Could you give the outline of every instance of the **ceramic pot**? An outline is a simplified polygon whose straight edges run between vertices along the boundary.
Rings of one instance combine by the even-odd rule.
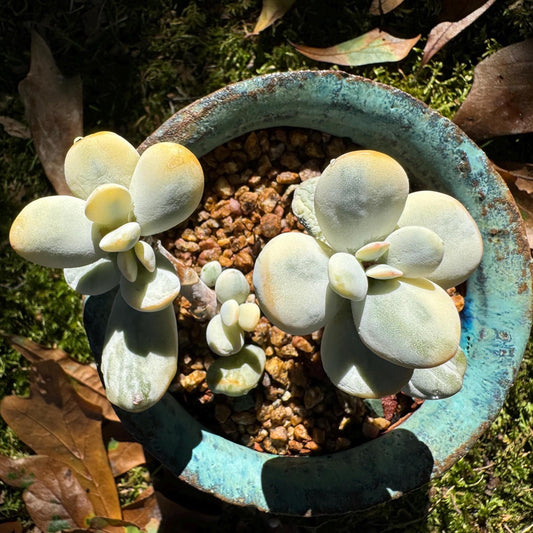
[[[117,411],[130,433],[170,470],[191,485],[234,504],[251,505],[265,511],[298,515],[343,513],[375,505],[419,487],[439,475],[465,454],[496,416],[519,367],[530,332],[532,307],[532,280],[529,248],[518,210],[506,186],[481,150],[454,124],[404,92],[359,77],[331,71],[302,71],[262,76],[231,85],[201,99],[176,113],[140,146],[141,151],[157,141],[175,141],[186,145],[199,157],[227,141],[252,130],[281,126],[312,128],[338,136],[347,137],[366,148],[383,151],[398,160],[408,172],[413,187],[442,191],[459,199],[475,219],[484,238],[483,262],[468,282],[462,325],[461,345],[469,361],[462,391],[449,399],[428,401],[399,427],[370,442],[349,450],[318,457],[277,457],[238,445],[206,430],[168,393],[155,407],[138,414]],[[111,296],[90,297],[85,307],[85,324],[96,357],[101,351]]]

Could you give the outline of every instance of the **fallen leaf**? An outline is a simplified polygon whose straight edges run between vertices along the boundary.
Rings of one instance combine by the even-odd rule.
[[[118,495],[102,438],[100,421],[88,417],[80,406],[78,397],[64,372],[56,361],[43,361],[35,365],[35,370],[30,379],[30,399],[13,396],[4,397],[0,405],[0,413],[6,422],[23,442],[32,448],[37,454],[46,455],[64,463],[71,468],[83,488],[88,494],[96,514],[118,519],[122,517],[118,499]]]
[[[0,116],[0,125],[2,125],[7,134],[11,135],[11,136],[20,138],[27,139],[31,138],[31,134],[29,129],[27,126],[16,120],[6,116]]]
[[[472,89],[454,117],[454,122],[476,141],[502,135],[527,133],[533,131],[533,38],[529,39],[503,48],[482,61],[475,68]]]
[[[533,249],[533,198],[528,192],[521,190],[515,185],[511,183],[512,184],[508,184],[509,189],[519,209],[523,219],[530,248]]]
[[[5,522],[1,524],[0,525],[0,533],[23,533],[23,527],[21,522],[17,521],[13,522]]]
[[[123,442],[112,439],[107,445],[108,457],[113,475],[115,477],[122,475],[135,467],[147,463],[142,445],[136,442]]]
[[[391,11],[401,4],[405,0],[373,0],[369,8],[369,13],[372,15],[380,15],[385,14]]]
[[[64,162],[65,156],[74,139],[83,134],[82,109],[82,87],[80,77],[66,78],[61,74],[55,63],[51,52],[44,40],[34,30],[31,42],[31,64],[29,74],[19,83],[19,92],[23,101],[37,153],[49,180],[58,194],[72,194],[66,183],[64,173]]]
[[[420,35],[410,39],[397,38],[377,28],[367,33],[353,39],[328,48],[315,48],[291,43],[297,51],[308,57],[315,60],[347,66],[357,66],[375,63],[390,62],[398,61],[405,58],[420,38]]]
[[[148,532],[157,532],[162,519],[162,515],[154,489],[151,487],[141,493],[135,501],[123,508],[123,513],[124,519],[136,524],[139,528]]]
[[[463,18],[456,22],[444,21],[433,28],[430,33],[424,49],[424,53],[422,61],[422,66],[426,64],[441,48],[483,14],[497,0],[487,0],[482,6],[476,9]]]
[[[493,163],[496,169],[506,182],[510,181],[516,184],[518,188],[525,191],[533,194],[533,164],[529,163],[522,163],[503,161],[504,162]]]
[[[23,498],[30,516],[36,525],[43,531],[60,531],[77,527],[84,527],[88,518],[95,513],[86,492],[72,472],[66,465],[47,456],[35,455],[17,459],[0,456],[0,478],[7,484],[24,489]]]
[[[252,33],[254,35],[259,33],[271,25],[277,20],[281,18],[290,8],[294,4],[295,0],[263,0],[262,10]]]
[[[94,365],[84,364],[79,363],[70,357],[68,353],[62,350],[46,348],[24,337],[16,335],[12,335],[1,332],[0,333],[5,339],[30,362],[35,363],[40,361],[51,360],[58,362],[67,375],[76,380],[74,387],[77,393],[87,402],[96,406],[101,410],[103,417],[111,421],[120,421],[111,404],[107,399],[104,389],[96,368]]]

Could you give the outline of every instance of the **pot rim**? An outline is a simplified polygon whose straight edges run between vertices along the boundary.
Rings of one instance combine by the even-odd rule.
[[[406,169],[413,183],[454,195],[469,209],[483,235],[484,253],[481,265],[469,280],[462,318],[461,344],[469,363],[462,391],[447,399],[426,402],[398,428],[360,446],[333,454],[314,457],[279,457],[260,453],[220,437],[203,428],[169,393],[150,410],[138,414],[116,410],[125,427],[163,464],[187,483],[233,504],[252,505],[263,511],[296,515],[337,514],[362,509],[402,495],[421,486],[442,473],[464,455],[495,418],[516,375],[530,334],[533,307],[530,251],[521,217],[511,194],[483,152],[457,126],[415,98],[393,87],[339,71],[297,71],[268,74],[232,84],[200,99],[179,111],[141,144],[139,152],[159,141],[181,142],[200,157],[217,146],[249,131],[277,126],[296,126],[316,129],[339,136],[348,137],[367,148],[379,149],[397,159]],[[96,358],[101,352],[109,295],[88,298],[84,310],[87,333]]]

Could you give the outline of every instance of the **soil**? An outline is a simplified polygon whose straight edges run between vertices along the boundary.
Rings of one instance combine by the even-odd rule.
[[[234,398],[212,394],[205,380],[206,370],[216,357],[208,348],[205,339],[205,323],[201,323],[188,312],[188,302],[183,298],[178,306],[179,354],[179,370],[171,390],[194,417],[213,432],[261,452],[283,455],[313,455],[335,452],[355,446],[377,436],[418,408],[421,403],[401,393],[380,400],[366,401],[345,394],[332,385],[324,373],[320,359],[321,330],[305,336],[292,336],[280,330],[263,317],[254,332],[247,334],[247,341],[259,345],[267,355],[265,373],[259,385],[244,397]],[[218,260],[223,267],[237,268],[245,274],[253,292],[252,279],[254,261],[265,243],[283,231],[305,231],[291,211],[292,192],[297,184],[320,174],[333,158],[360,147],[350,141],[317,131],[297,128],[275,128],[252,132],[218,147],[200,160],[206,176],[206,189],[200,206],[188,222],[161,236],[162,244],[183,262],[199,271],[206,262]],[[462,295],[450,291],[459,309],[462,304]]]

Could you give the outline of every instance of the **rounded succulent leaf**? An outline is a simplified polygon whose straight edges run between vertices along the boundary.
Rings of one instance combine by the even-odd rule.
[[[409,185],[407,176],[401,165],[389,156],[378,151],[362,150],[344,154],[331,162],[319,178],[314,197],[316,217],[327,241],[335,251],[343,251],[354,253],[369,241],[378,241],[393,230],[405,204]]]
[[[222,272],[222,268],[221,264],[217,261],[210,261],[203,266],[200,273],[200,278],[207,286],[211,288],[215,287],[216,281],[218,277]]]
[[[444,244],[441,238],[433,231],[427,228],[420,226],[404,226],[391,233],[386,239],[390,246],[384,260],[389,266],[394,267],[402,271],[405,277],[426,277],[434,271],[442,261],[444,250]]]
[[[63,272],[66,282],[71,288],[80,293],[86,295],[96,295],[103,294],[119,284],[120,278],[120,273],[114,261],[108,258],[103,258],[95,262],[85,266],[72,268],[65,268]]]
[[[437,366],[449,360],[456,352],[459,345],[461,329],[459,316],[454,304],[445,290],[428,280],[399,278],[392,280],[371,281],[365,301],[352,303],[352,310],[356,327],[362,341],[374,352],[394,364],[414,368],[425,368]]]
[[[173,267],[169,261],[160,254],[156,252],[156,267],[154,271],[150,272],[144,268],[140,269],[134,282],[129,281],[123,277],[120,282],[120,287],[123,298],[132,308],[145,312],[154,312],[171,305],[174,300],[178,295],[181,287],[179,279]]]
[[[99,247],[98,243],[102,236],[97,226],[84,215],[85,201],[69,196],[52,196],[38,199],[29,204],[18,214],[11,227],[9,235],[10,244],[19,255],[30,261],[43,266],[55,268],[70,268],[82,266],[92,263],[106,255]]]
[[[221,306],[219,312],[221,317],[222,323],[226,326],[230,327],[234,326],[238,324],[239,318],[239,303],[233,299],[229,299],[224,302]]]
[[[328,265],[328,275],[331,288],[338,294],[344,298],[352,300],[361,300],[365,297],[368,287],[368,281],[364,269],[354,255],[343,252],[339,252],[330,257]]]
[[[198,205],[202,196],[204,184],[204,175],[199,161],[190,150],[178,144],[169,142],[163,142],[151,146],[143,152],[135,169],[129,189],[134,203],[134,213],[136,221],[142,226],[142,236],[151,235],[165,231],[185,220],[191,215]]]
[[[156,265],[156,258],[154,250],[147,242],[143,241],[138,241],[134,247],[135,256],[139,261],[149,272],[154,272]]]
[[[128,250],[123,252],[119,252],[117,255],[117,266],[120,272],[125,279],[133,284],[137,278],[139,268],[138,267],[138,263],[136,259],[136,256],[133,250]]]
[[[258,324],[260,319],[260,309],[258,305],[251,302],[240,304],[239,309],[239,316],[238,323],[241,328],[246,332],[250,332],[254,330]]]
[[[234,397],[241,396],[246,394],[257,385],[263,373],[266,359],[265,352],[259,347],[255,345],[246,345],[237,353],[228,357],[219,358],[211,364],[207,372],[206,380],[208,385],[212,392]]]
[[[464,281],[472,274],[479,264],[483,251],[482,239],[476,223],[463,205],[453,197],[445,194],[433,191],[419,191],[409,195],[403,212],[398,222],[399,227],[410,226],[423,226],[435,232],[444,241],[444,252],[442,261],[436,269],[427,277],[444,288],[449,288],[455,286]]]
[[[390,245],[388,242],[382,241],[378,241],[369,243],[363,246],[355,252],[355,257],[362,262],[373,262],[380,258],[388,249]]]
[[[399,392],[408,382],[414,370],[393,364],[378,356],[367,348],[361,341],[355,328],[350,307],[343,305],[342,309],[325,327],[321,342],[321,357],[324,370],[334,385],[347,394],[363,398],[379,398]]]
[[[102,357],[101,368],[106,390],[106,394],[111,403],[127,411],[142,411],[152,406],[163,396],[176,372],[178,349],[178,335],[175,314],[173,308],[169,307],[153,313],[142,313],[131,308],[118,293],[109,317]]]
[[[123,252],[132,249],[139,240],[141,229],[140,225],[136,222],[129,222],[108,233],[102,238],[99,244],[100,248],[107,252]]]
[[[85,215],[93,222],[106,226],[115,226],[127,222],[130,213],[132,209],[132,202],[130,194],[126,187],[116,184],[107,183],[99,186],[91,193],[87,199],[85,209]]]
[[[217,277],[215,285],[215,292],[219,302],[223,303],[231,299],[236,300],[238,304],[244,303],[250,292],[250,287],[243,273],[235,268],[229,268],[222,271],[220,275]]]
[[[386,280],[398,278],[404,275],[402,271],[387,264],[377,264],[371,266],[367,268],[365,272],[367,277],[378,280]]]
[[[341,298],[330,288],[328,274],[329,252],[311,236],[295,232],[279,234],[268,242],[257,258],[254,268],[253,281],[258,302],[262,311],[272,323],[290,334],[304,335],[320,329],[337,311]]]
[[[210,320],[206,329],[206,338],[209,348],[218,355],[223,356],[228,356],[237,353],[244,346],[244,335],[243,331],[237,323],[229,327],[223,323],[221,315],[217,314]]]
[[[441,399],[449,397],[455,394],[461,390],[464,376],[467,365],[467,359],[462,349],[459,347],[453,358],[443,364],[433,368],[423,369],[415,369],[409,382],[402,390],[404,393],[417,398],[428,400]]]
[[[98,186],[107,183],[115,183],[128,188],[135,168],[139,159],[139,155],[134,147],[127,141],[115,133],[103,131],[86,136],[75,142],[66,154],[64,167],[66,181],[73,194],[79,198],[87,199]]]

